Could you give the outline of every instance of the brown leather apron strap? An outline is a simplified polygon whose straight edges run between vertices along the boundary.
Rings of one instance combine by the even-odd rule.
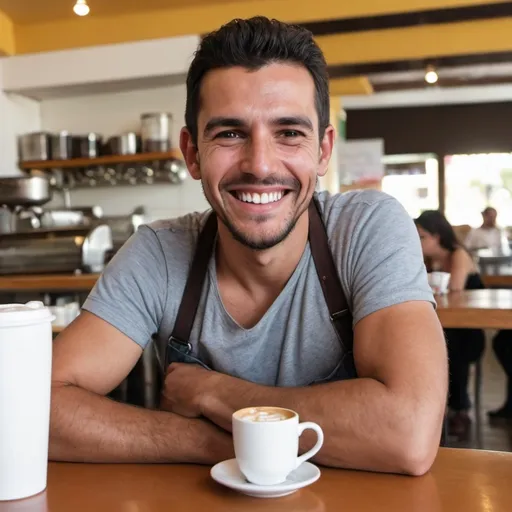
[[[349,309],[332,255],[329,245],[326,231],[315,198],[309,205],[309,239],[313,259],[321,285],[332,323],[337,333],[340,342],[346,353],[351,353],[353,344],[352,316]],[[204,280],[206,276],[209,261],[212,254],[217,230],[217,216],[212,212],[209,216],[199,236],[193,261],[191,266],[174,327],[170,340],[173,340],[184,345],[189,345],[189,340],[201,296]]]
[[[314,197],[309,205],[309,234],[310,248],[332,323],[338,335],[340,342],[347,352],[351,352],[353,345],[353,339],[352,316],[340,280],[332,255],[329,245],[326,229],[319,212],[319,207]]]
[[[209,216],[199,236],[193,260],[185,287],[172,334],[172,338],[183,343],[188,343],[201,296],[204,280],[207,274],[208,265],[214,249],[214,244],[217,232],[217,216],[212,212]]]

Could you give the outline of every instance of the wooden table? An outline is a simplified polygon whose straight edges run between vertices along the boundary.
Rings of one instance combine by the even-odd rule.
[[[76,275],[56,274],[54,275],[47,274],[43,275],[26,275],[0,276],[0,292],[16,292],[31,291],[54,292],[87,292],[91,290],[100,275],[96,274],[88,274]]]
[[[484,290],[469,290],[458,292],[453,292],[446,295],[436,296],[438,316],[444,328],[469,328],[492,329],[512,329],[512,290],[504,289],[486,289]]]
[[[467,328],[490,329],[512,329],[512,289],[486,289],[484,290],[467,290],[459,292],[452,292],[446,295],[436,296],[437,312],[443,328]],[[476,419],[476,433],[477,445],[480,449],[483,445],[481,427],[481,401],[482,371],[481,360],[478,360],[475,369],[474,392]]]
[[[512,274],[506,274],[500,273],[495,275],[491,274],[486,274],[482,275],[482,279],[486,287],[493,288],[512,288]]]
[[[0,504],[0,512],[169,512],[173,511],[244,512],[415,512],[507,512],[512,508],[512,487],[509,482],[512,471],[512,454],[495,452],[441,449],[431,472],[422,477],[413,477],[327,469],[323,468],[320,481],[289,496],[276,499],[251,498],[222,487],[209,477],[209,467],[186,465],[99,465],[50,463],[47,491],[37,497],[21,501]]]

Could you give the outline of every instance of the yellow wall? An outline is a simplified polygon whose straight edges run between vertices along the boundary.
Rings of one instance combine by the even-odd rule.
[[[260,14],[288,21],[297,22],[344,18],[450,7],[496,3],[495,0],[361,0],[357,2],[338,0],[323,0],[315,3],[293,0],[240,0],[236,2],[216,5],[212,0],[212,5],[129,14],[112,17],[100,17],[74,18],[39,24],[19,25],[15,26],[16,48],[17,53],[26,53],[132,41],[208,32],[234,17],[248,17]]]
[[[203,34],[236,17],[248,17],[260,14],[292,22],[306,22],[441,8],[448,8],[496,3],[496,0],[360,0],[356,2],[337,0],[323,0],[315,3],[293,0],[238,0],[232,3],[215,4],[215,0],[211,0],[211,5],[141,12],[112,16],[94,16],[94,5],[91,1],[92,15],[84,18],[74,17],[50,22],[15,26],[0,10],[0,54],[20,54],[160,38],[191,34]],[[512,18],[499,19],[351,33],[318,37],[318,41],[324,52],[329,65],[337,65],[412,59],[436,56],[504,51],[512,51]],[[373,94],[371,84],[365,76],[331,80],[331,92],[333,96],[355,94]]]
[[[15,47],[14,28],[12,23],[10,19],[0,10],[0,55],[11,55],[15,53]]]
[[[329,64],[334,65],[416,59],[432,56],[442,56],[498,52],[512,50],[512,18],[498,19],[424,26],[343,34],[318,37],[317,40],[322,49]]]
[[[331,96],[352,95],[361,95],[365,94],[368,95],[373,93],[373,87],[369,79],[363,76],[357,76],[355,77],[349,77],[345,78],[331,79],[329,83],[329,87]]]

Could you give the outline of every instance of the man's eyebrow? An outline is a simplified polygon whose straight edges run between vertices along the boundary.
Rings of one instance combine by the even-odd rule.
[[[313,124],[309,118],[304,116],[286,116],[280,117],[272,120],[272,124],[280,126],[299,126],[312,131],[314,131]]]
[[[243,127],[247,124],[239,118],[223,117],[214,117],[208,121],[203,132],[204,136],[208,135],[215,129],[220,127],[224,127],[237,128]]]

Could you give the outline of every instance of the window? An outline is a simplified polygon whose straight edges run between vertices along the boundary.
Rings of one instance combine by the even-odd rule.
[[[512,225],[512,153],[496,153],[491,154],[454,155],[445,158],[445,189],[446,193],[445,212],[447,218],[452,225],[462,225],[467,224],[473,227],[481,226],[482,220],[481,213],[486,206],[493,206],[498,212],[498,218],[497,223],[503,227]]]
[[[382,190],[396,198],[404,207],[411,217],[416,218],[425,210],[439,208],[439,191],[438,162],[435,155],[428,154],[424,155],[386,155],[383,159],[385,166],[385,174],[382,180]]]

